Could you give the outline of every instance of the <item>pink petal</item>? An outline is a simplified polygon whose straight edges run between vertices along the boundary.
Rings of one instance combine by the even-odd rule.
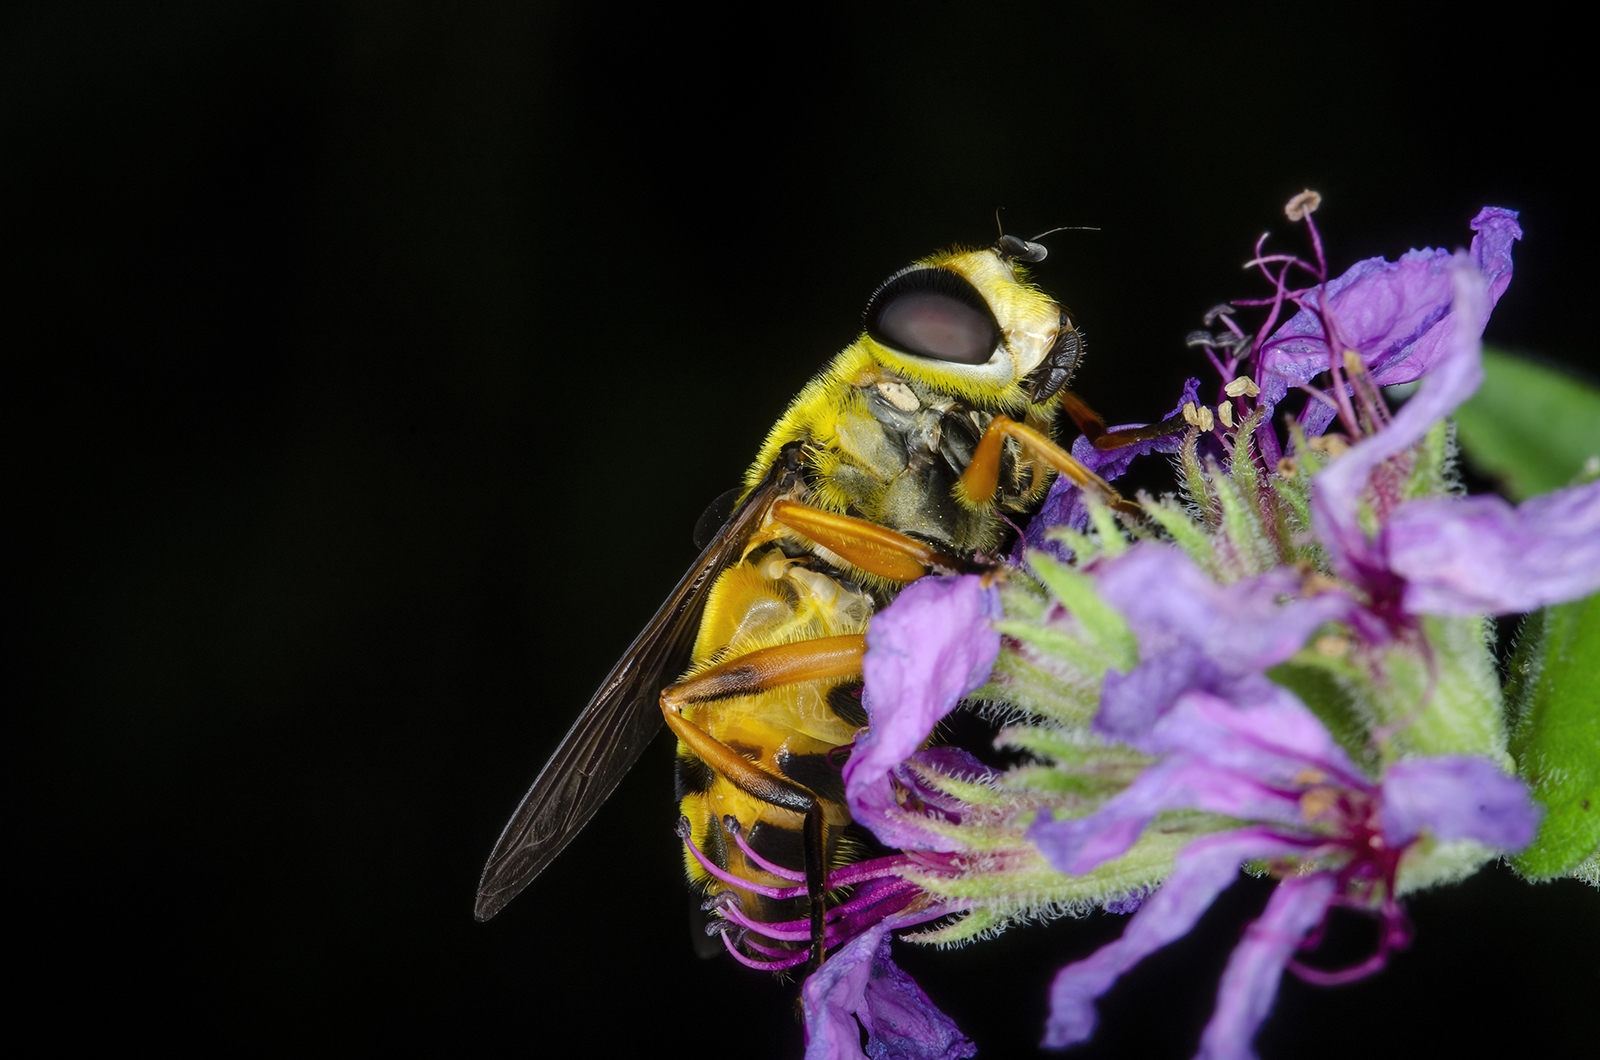
[[[1337,888],[1333,875],[1321,872],[1309,877],[1284,879],[1274,891],[1261,917],[1247,927],[1242,940],[1235,948],[1222,977],[1216,1008],[1204,1031],[1197,1060],[1254,1060],[1256,1054],[1251,1044],[1260,1026],[1273,1007],[1285,964],[1311,930],[1321,922]]]
[[[984,587],[979,576],[968,575],[950,578],[924,578],[906,587],[891,605],[871,620],[863,664],[870,729],[858,739],[844,771],[847,799],[857,820],[870,829],[883,822],[884,790],[889,786],[888,773],[925,743],[934,726],[966,694],[986,682],[999,651],[1000,639],[989,620],[1002,616],[997,590]]]
[[[1238,866],[1246,860],[1291,854],[1301,849],[1263,829],[1248,828],[1209,836],[1192,843],[1179,854],[1171,877],[1134,913],[1120,939],[1106,945],[1088,957],[1060,969],[1050,989],[1050,1012],[1042,1047],[1059,1049],[1089,1039],[1098,1021],[1094,1002],[1109,990],[1116,980],[1144,958],[1190,931],[1218,894],[1236,878]]]
[[[1425,830],[1439,840],[1474,839],[1502,852],[1515,852],[1529,845],[1535,834],[1542,813],[1521,781],[1503,774],[1489,761],[1476,757],[1442,756],[1404,760],[1389,767],[1382,783],[1383,800],[1381,818],[1385,839],[1391,846],[1403,846]]]
[[[1515,613],[1586,596],[1600,589],[1600,485],[1599,481],[1534,498],[1515,508],[1498,496],[1426,499],[1399,505],[1385,525],[1381,543],[1389,567],[1406,581],[1403,603],[1409,613],[1462,615]]]

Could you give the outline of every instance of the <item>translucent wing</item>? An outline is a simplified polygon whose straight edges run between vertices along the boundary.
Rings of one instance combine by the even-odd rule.
[[[796,461],[781,458],[763,481],[725,523],[606,678],[543,769],[501,835],[485,867],[477,894],[475,917],[488,920],[523,889],[563,850],[607,799],[663,724],[658,694],[686,669],[707,596],[718,574],[736,560],[773,499],[787,489]]]

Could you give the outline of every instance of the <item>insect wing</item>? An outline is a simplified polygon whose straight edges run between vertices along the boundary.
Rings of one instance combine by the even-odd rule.
[[[719,572],[739,559],[743,546],[783,487],[787,476],[781,462],[730,517],[609,674],[548,761],[502,833],[483,871],[474,912],[479,921],[490,919],[536,877],[580,831],[626,775],[663,724],[659,703],[660,690],[675,681],[687,666],[705,602]]]

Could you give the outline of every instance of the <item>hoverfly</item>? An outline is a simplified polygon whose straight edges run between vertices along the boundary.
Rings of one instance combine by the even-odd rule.
[[[1041,499],[1058,470],[1120,507],[1129,507],[1110,487],[1050,440],[1061,407],[1097,442],[1111,439],[1093,413],[1064,388],[1083,354],[1082,336],[1068,311],[1029,282],[1020,264],[1044,260],[1038,243],[1004,235],[990,248],[938,252],[888,277],[867,302],[863,333],[802,390],[765,439],[736,507],[573,724],[505,828],[483,871],[474,912],[480,921],[492,917],[557,857],[611,793],[665,721],[677,737],[676,777],[687,842],[730,877],[778,888],[790,883],[760,866],[765,861],[805,876],[804,896],[778,900],[733,886],[744,911],[757,921],[810,920],[812,962],[823,960],[824,880],[829,869],[859,856],[844,831],[850,820],[839,769],[866,718],[860,702],[861,662],[869,619],[907,583],[926,574],[974,570],[1004,542],[1010,513],[1024,514]],[[690,886],[708,895],[728,887],[685,849]]]

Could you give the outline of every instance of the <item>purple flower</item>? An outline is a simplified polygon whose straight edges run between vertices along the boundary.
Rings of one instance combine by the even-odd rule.
[[[1371,539],[1361,525],[1360,506],[1378,467],[1417,444],[1430,428],[1473,393],[1483,378],[1479,335],[1489,312],[1486,279],[1463,254],[1455,260],[1453,324],[1417,394],[1395,414],[1388,426],[1357,443],[1316,478],[1312,506],[1314,527],[1334,570],[1366,593],[1370,610],[1396,625],[1404,614],[1495,614],[1521,611],[1586,595],[1600,587],[1600,482],[1530,500],[1517,509],[1495,497],[1434,498],[1398,503],[1376,498],[1381,530]]]
[[[950,1018],[937,1009],[911,977],[893,963],[890,954],[890,930],[917,922],[917,918],[892,917],[863,932],[833,955],[805,982],[802,993],[805,1022],[807,1060],[838,1060],[861,1057],[919,1060],[954,1060],[975,1055],[976,1049]],[[859,1035],[863,1028],[869,1036],[865,1054],[861,1049]]]
[[[1454,257],[1443,249],[1412,250],[1393,263],[1378,257],[1361,261],[1329,283],[1294,294],[1300,311],[1263,344],[1257,355],[1256,381],[1261,389],[1260,404],[1269,409],[1285,398],[1289,388],[1303,385],[1338,363],[1345,350],[1357,351],[1377,386],[1416,381],[1434,368],[1463,324],[1480,335],[1489,313],[1512,278],[1511,249],[1522,236],[1515,211],[1486,206],[1470,223],[1475,235],[1467,257],[1486,278],[1485,303],[1473,308],[1473,319],[1463,322],[1452,308]],[[1332,407],[1316,400],[1308,404],[1300,418],[1307,435],[1321,435],[1335,415]]]
[[[863,661],[869,728],[857,740],[843,774],[852,817],[888,843],[904,846],[904,817],[898,813],[891,776],[927,739],[936,724],[964,695],[986,683],[999,652],[1000,639],[989,620],[1002,617],[998,593],[977,575],[948,578],[924,578],[907,586],[889,608],[875,616],[867,634],[867,651]]]
[[[1284,967],[1314,982],[1338,982],[1376,971],[1390,949],[1407,942],[1410,933],[1396,899],[1396,873],[1406,850],[1425,832],[1440,840],[1470,839],[1509,852],[1528,844],[1540,818],[1523,785],[1482,759],[1462,757],[1419,758],[1394,764],[1379,785],[1364,778],[1309,710],[1282,690],[1265,701],[1240,705],[1203,692],[1188,692],[1151,728],[1150,741],[1167,749],[1166,756],[1095,813],[1076,820],[1053,821],[1045,814],[1029,833],[1048,860],[1063,872],[1084,873],[1127,850],[1156,813],[1193,808],[1253,823],[1196,840],[1179,853],[1172,876],[1133,915],[1121,939],[1060,971],[1051,987],[1051,1010],[1044,1045],[1059,1048],[1090,1038],[1096,1025],[1094,1002],[1143,957],[1186,933],[1247,860],[1267,860],[1282,879],[1261,918],[1248,929],[1225,970],[1215,1012],[1202,1037],[1201,1057],[1252,1057],[1251,1041],[1272,1006]],[[1384,923],[1377,955],[1356,968],[1330,973],[1304,967],[1291,958],[1335,904],[1375,911]]]

